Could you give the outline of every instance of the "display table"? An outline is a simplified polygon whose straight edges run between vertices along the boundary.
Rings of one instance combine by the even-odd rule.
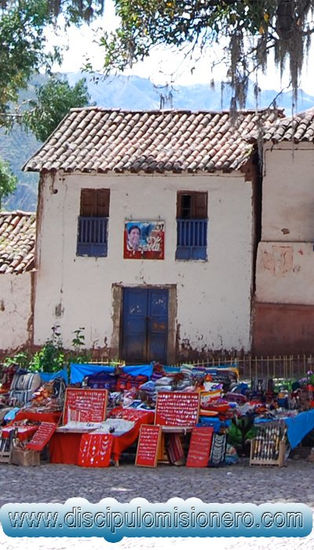
[[[73,464],[77,465],[81,439],[83,432],[55,432],[50,442],[49,446],[50,462],[54,463]],[[118,466],[121,453],[135,442],[138,437],[141,424],[152,424],[154,420],[154,413],[151,411],[141,411],[142,414],[138,416],[132,429],[122,435],[118,436],[113,435],[114,437],[112,451],[112,457],[116,465]],[[120,417],[124,416],[128,418],[130,417],[126,414],[121,413]]]
[[[32,437],[39,427],[39,423],[44,422],[52,422],[58,424],[61,417],[62,411],[48,412],[46,413],[42,412],[38,412],[31,410],[23,409],[25,410],[20,410],[12,421],[2,428],[1,432],[1,436],[5,439],[9,438],[11,432],[16,431],[17,438],[21,441],[26,441]],[[38,423],[35,425],[19,425],[18,423],[24,420],[31,422]]]

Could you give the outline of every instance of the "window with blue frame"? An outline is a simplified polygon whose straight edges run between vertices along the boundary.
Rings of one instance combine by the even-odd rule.
[[[189,260],[207,260],[207,233],[208,219],[207,208],[208,196],[207,192],[198,192],[180,191],[177,195],[177,238],[176,259]]]
[[[77,256],[103,257],[107,255],[107,230],[109,214],[110,189],[81,189],[80,214],[78,218],[77,249]]]

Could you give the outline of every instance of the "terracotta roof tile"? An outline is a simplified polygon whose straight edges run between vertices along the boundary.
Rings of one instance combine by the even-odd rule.
[[[275,143],[282,141],[292,141],[296,143],[303,141],[309,142],[310,141],[314,141],[314,107],[304,112],[291,117],[287,117],[277,121],[267,129],[264,135],[264,141],[272,141]]]
[[[34,266],[34,255],[36,231],[36,217],[34,213],[29,213],[18,211],[13,212],[0,212],[0,273],[20,273],[31,270]]]
[[[232,118],[229,112],[153,111],[134,111],[108,110],[96,107],[72,109],[48,140],[30,159],[23,168],[28,171],[45,171],[54,170],[92,172],[129,172],[133,173],[144,172],[211,172],[215,170],[224,170],[239,169],[247,160],[252,148],[249,137],[259,120],[264,124],[271,123],[283,114],[279,111],[242,111]]]

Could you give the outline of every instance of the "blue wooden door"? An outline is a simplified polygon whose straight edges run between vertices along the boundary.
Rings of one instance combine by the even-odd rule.
[[[153,361],[159,361],[165,363],[167,359],[168,323],[168,290],[158,288],[154,289],[132,288],[125,288],[123,296],[123,315],[122,338],[122,358],[128,363],[145,363]]]

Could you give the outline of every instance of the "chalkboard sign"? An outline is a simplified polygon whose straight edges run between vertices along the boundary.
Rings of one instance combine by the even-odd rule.
[[[214,431],[212,427],[195,427],[192,431],[186,465],[188,467],[205,467],[208,465],[213,435],[213,431]]]
[[[63,415],[63,424],[66,424],[71,421],[82,422],[102,422],[106,418],[107,397],[108,393],[106,389],[91,389],[71,388],[67,388],[66,391]]]
[[[199,393],[195,392],[159,392],[157,398],[155,419],[155,423],[164,426],[182,426],[187,427],[196,425],[198,421],[199,411]]]
[[[156,467],[157,463],[159,449],[161,437],[161,426],[148,425],[142,424],[140,430],[135,463],[137,466],[152,467]]]
[[[37,451],[42,451],[47,443],[49,442],[57,427],[57,424],[48,422],[42,422],[36,432],[32,438],[28,444],[27,442],[26,448]]]
[[[110,434],[93,434],[83,434],[81,438],[78,459],[78,465],[85,467],[108,467],[110,464],[110,460],[113,441],[113,436]]]

